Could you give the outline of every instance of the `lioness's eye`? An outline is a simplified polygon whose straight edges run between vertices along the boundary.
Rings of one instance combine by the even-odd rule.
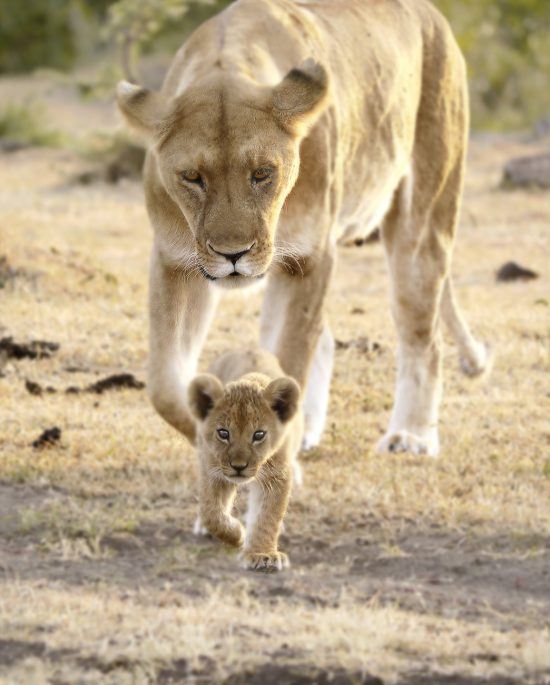
[[[254,432],[253,437],[253,442],[260,442],[264,439],[266,435],[266,431],[260,430]]]
[[[228,441],[230,436],[229,430],[220,428],[221,429],[217,429],[217,433],[219,437],[222,441]]]
[[[272,171],[269,167],[262,167],[255,170],[252,174],[252,183],[260,183],[267,180],[271,177]]]
[[[180,175],[183,181],[203,186],[203,180],[199,172],[195,170],[187,170],[182,172]]]

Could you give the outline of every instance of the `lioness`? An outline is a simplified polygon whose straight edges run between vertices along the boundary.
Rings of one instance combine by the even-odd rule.
[[[441,318],[445,321],[458,346],[464,372],[479,375],[487,365],[486,348],[473,338],[454,300],[450,270],[462,185],[468,125],[468,104],[464,61],[446,22],[427,0],[238,0],[195,31],[175,56],[160,93],[124,82],[118,88],[118,103],[129,122],[148,136],[149,150],[144,170],[146,201],[155,232],[151,263],[149,392],[154,406],[165,419],[193,441],[196,428],[186,405],[186,387],[195,373],[197,361],[221,289],[246,287],[267,276],[267,286],[261,318],[261,345],[276,354],[284,371],[305,387],[306,448],[319,442],[323,431],[335,345],[325,315],[325,301],[334,266],[336,242],[356,234],[364,237],[380,225],[391,278],[392,308],[399,339],[396,397],[387,432],[379,443],[379,450],[435,455],[439,448],[437,426],[441,384]]]
[[[210,373],[197,376],[189,385],[189,408],[198,422],[197,437],[200,479],[199,514],[194,532],[201,533],[203,527],[210,533],[228,544],[243,548],[242,557],[245,567],[257,570],[281,570],[288,565],[288,556],[278,550],[278,538],[288,502],[293,472],[300,478],[297,455],[302,439],[303,421],[300,409],[300,389],[296,381],[285,376],[276,358],[266,351],[250,351],[224,354],[209,369]],[[249,483],[249,495],[246,532],[239,520],[230,515],[237,487]]]

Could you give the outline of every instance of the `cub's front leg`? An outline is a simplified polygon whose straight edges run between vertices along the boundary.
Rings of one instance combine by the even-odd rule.
[[[264,480],[260,477],[250,485],[246,526],[247,532],[241,557],[244,567],[248,569],[267,572],[279,571],[289,566],[288,556],[278,550],[278,540],[281,530],[282,523],[289,499],[291,484],[291,475],[288,468],[284,474]]]
[[[201,483],[199,499],[199,516],[195,526],[195,532],[201,532],[203,527],[212,535],[226,544],[241,548],[246,534],[240,521],[231,515],[231,511],[236,492],[236,486],[224,480],[210,478],[204,466],[201,470]]]

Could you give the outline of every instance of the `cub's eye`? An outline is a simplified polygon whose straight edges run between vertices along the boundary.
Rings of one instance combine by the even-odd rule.
[[[180,176],[182,180],[186,181],[186,182],[202,186],[203,184],[203,180],[199,172],[195,170],[187,170],[182,172],[181,172]]]
[[[255,170],[252,174],[252,182],[255,184],[264,182],[271,178],[272,173],[272,169],[266,167],[262,167]]]
[[[220,428],[221,429],[217,429],[217,433],[219,437],[222,441],[227,442],[229,441],[230,434],[228,430]]]
[[[266,431],[260,430],[257,431],[253,433],[253,442],[262,442],[266,435]]]

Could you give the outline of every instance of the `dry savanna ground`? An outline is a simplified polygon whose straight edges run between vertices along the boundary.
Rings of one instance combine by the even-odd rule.
[[[342,248],[329,304],[333,328],[339,341],[327,430],[321,446],[302,456],[305,485],[293,495],[282,544],[293,562],[289,572],[267,576],[241,571],[234,552],[191,533],[197,498],[195,457],[191,448],[153,412],[143,388],[65,393],[68,386],[85,389],[110,374],[130,373],[143,382],[147,355],[147,266],[151,236],[139,181],[77,185],[70,180],[86,163],[68,149],[28,148],[0,156],[0,253],[1,257],[0,336],[22,343],[40,339],[60,344],[44,358],[2,358],[0,389],[0,682],[8,684],[145,683],[370,683],[428,685],[540,685],[550,679],[550,515],[549,252],[550,204],[544,192],[498,190],[501,166],[509,157],[538,150],[535,143],[518,139],[490,138],[471,143],[466,198],[454,265],[458,296],[474,329],[497,353],[491,379],[472,383],[459,374],[454,346],[446,347],[440,459],[376,455],[372,448],[387,423],[393,387],[395,336],[388,308],[388,283],[381,244]],[[222,350],[255,342],[261,294],[227,297],[220,308],[205,349],[203,365]],[[114,125],[110,107],[55,100],[56,86],[44,91],[48,111],[70,130]],[[496,283],[494,270],[511,258],[541,274],[530,282]],[[3,80],[0,93],[15,97],[35,86],[27,81]],[[38,449],[30,445],[45,428],[60,428],[60,439]]]

